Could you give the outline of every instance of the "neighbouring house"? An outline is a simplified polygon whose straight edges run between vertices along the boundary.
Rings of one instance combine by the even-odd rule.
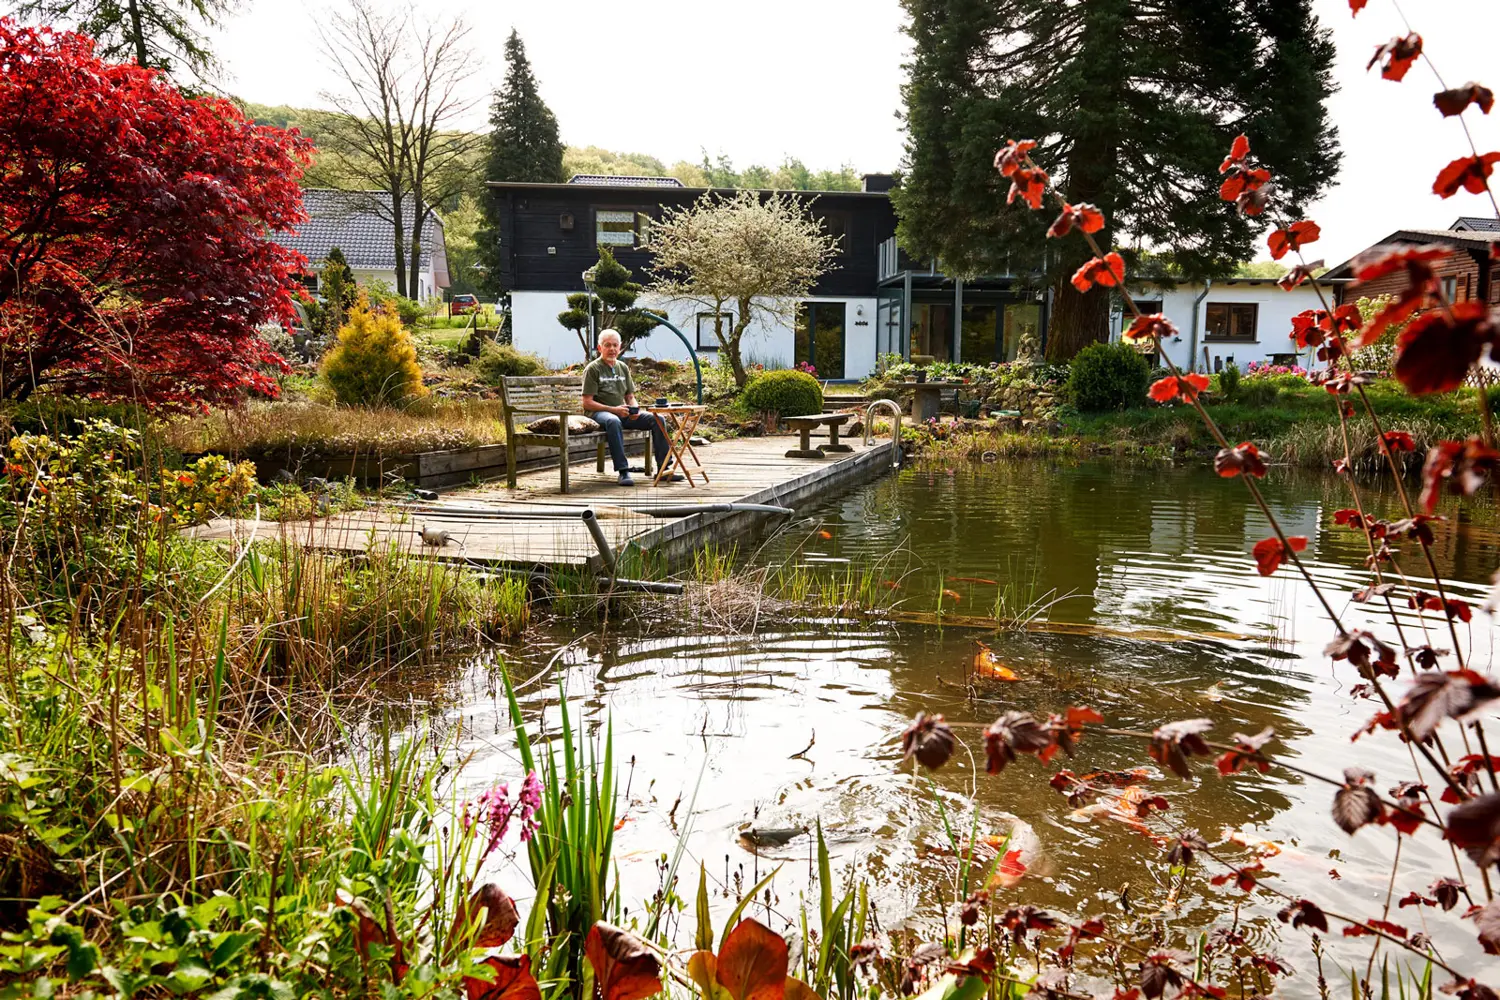
[[[1422,245],[1440,244],[1454,250],[1452,256],[1434,263],[1433,268],[1449,302],[1479,301],[1490,304],[1500,304],[1500,261],[1494,259],[1493,252],[1500,239],[1500,222],[1493,218],[1475,217],[1460,217],[1445,230],[1405,229],[1395,231],[1375,245],[1405,244]],[[1408,280],[1403,271],[1347,288],[1349,296],[1373,298],[1403,292]],[[1355,256],[1329,271],[1327,277],[1348,280],[1352,279]]]
[[[1306,310],[1322,308],[1317,291],[1307,284],[1285,291],[1273,278],[1230,278],[1198,282],[1183,282],[1170,286],[1138,286],[1130,291],[1142,312],[1164,314],[1175,326],[1180,334],[1162,344],[1163,353],[1183,369],[1214,372],[1232,363],[1243,370],[1251,362],[1307,366],[1309,352],[1300,353],[1290,337],[1293,316]],[[1319,284],[1334,287],[1325,294],[1337,301],[1337,290],[1348,278],[1323,276]],[[1118,340],[1127,320],[1118,311],[1112,318],[1111,339]]]
[[[318,291],[318,270],[333,247],[341,249],[358,283],[382,282],[393,290],[397,288],[394,226],[386,192],[310,188],[303,191],[303,207],[309,218],[292,232],[272,236],[279,244],[301,252],[308,260],[309,273],[302,279],[310,291]],[[410,295],[419,302],[440,293],[450,285],[442,221],[436,213],[430,213],[424,223],[418,287]],[[415,215],[415,205],[405,209],[405,231],[410,233]]]

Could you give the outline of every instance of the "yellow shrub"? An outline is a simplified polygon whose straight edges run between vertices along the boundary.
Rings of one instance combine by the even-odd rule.
[[[255,464],[246,460],[233,465],[221,455],[207,455],[199,459],[188,469],[163,472],[159,497],[161,506],[170,512],[176,524],[198,524],[206,522],[217,516],[229,516],[240,512],[256,485]]]
[[[349,405],[404,405],[427,394],[413,341],[396,314],[387,310],[372,311],[367,301],[362,298],[339,331],[338,342],[325,357],[322,367],[323,375],[339,402]]]

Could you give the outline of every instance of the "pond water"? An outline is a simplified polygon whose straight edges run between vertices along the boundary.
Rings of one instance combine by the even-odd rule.
[[[1248,550],[1271,532],[1240,484],[1201,468],[1028,462],[909,468],[824,502],[743,557],[745,568],[799,563],[824,573],[877,564],[900,611],[989,615],[1004,591],[1006,608],[1050,600],[1049,620],[1088,628],[994,632],[952,626],[790,616],[763,611],[753,635],[707,633],[654,619],[535,636],[526,648],[503,651],[518,679],[553,669],[524,694],[528,711],[555,730],[558,682],[595,733],[610,719],[630,798],[615,846],[627,907],[636,910],[657,889],[662,853],[671,851],[701,772],[681,892],[690,899],[703,861],[723,911],[725,885],[746,887],[780,863],[771,911],[753,911],[780,931],[809,881],[810,837],[752,851],[739,838],[744,827],[795,828],[822,820],[836,862],[868,879],[883,927],[939,925],[952,867],[931,785],[901,765],[900,734],[918,709],[946,714],[963,746],[933,779],[945,805],[965,830],[976,807],[981,835],[1003,833],[1020,818],[1040,846],[1020,882],[996,892],[998,903],[1028,902],[1075,916],[1105,914],[1157,915],[1170,940],[1184,941],[1226,914],[1238,893],[1207,884],[1214,867],[1197,868],[1173,899],[1163,853],[1145,832],[1107,817],[1077,815],[1047,781],[1056,770],[1150,768],[1149,788],[1170,797],[1172,823],[1196,828],[1238,864],[1269,850],[1225,840],[1271,841],[1280,852],[1264,859],[1270,882],[1344,912],[1378,918],[1390,873],[1391,833],[1371,827],[1349,838],[1330,819],[1331,788],[1279,771],[1220,779],[1206,760],[1187,783],[1153,766],[1140,739],[1090,733],[1073,760],[1024,757],[998,777],[984,774],[981,729],[1007,708],[1046,713],[1086,703],[1119,728],[1148,730],[1176,718],[1211,718],[1214,739],[1273,727],[1275,755],[1330,776],[1355,763],[1375,771],[1381,791],[1413,775],[1410,756],[1389,733],[1350,742],[1377,703],[1350,697],[1358,676],[1321,654],[1333,631],[1310,590],[1290,569],[1258,577]],[[1348,622],[1390,638],[1391,626],[1346,597],[1365,583],[1363,538],[1333,524],[1332,511],[1348,505],[1340,480],[1273,469],[1264,491],[1287,532],[1309,537],[1306,561]],[[467,674],[452,709],[474,789],[517,775],[512,733],[491,673],[482,662]],[[1500,517],[1490,497],[1447,506],[1436,549],[1453,591],[1479,605],[1500,556]],[[1299,970],[1295,992],[1314,989],[1305,931],[1287,932],[1273,917],[1278,901],[1260,892],[1241,910],[1253,942],[1286,935],[1277,949]],[[1395,898],[1453,872],[1445,846],[1427,831],[1404,847]],[[978,639],[1021,679],[968,696],[964,682]],[[1471,924],[1459,925],[1454,914],[1426,928],[1449,954],[1477,955]],[[1488,669],[1494,651],[1488,614],[1461,633],[1477,668]],[[1393,491],[1370,484],[1366,505],[1382,516],[1399,517]],[[1334,943],[1335,956],[1365,964],[1366,940]],[[514,867],[495,876],[523,898],[524,875]],[[1415,586],[1427,575],[1415,552],[1402,565]],[[1391,918],[1416,931],[1423,915],[1393,908]],[[1429,621],[1434,646],[1452,643]]]

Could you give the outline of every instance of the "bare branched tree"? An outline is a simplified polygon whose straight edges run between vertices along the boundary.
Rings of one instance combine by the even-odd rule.
[[[478,102],[469,85],[476,65],[469,42],[472,29],[460,19],[445,19],[442,24],[424,20],[414,7],[384,13],[366,0],[350,0],[346,9],[332,15],[319,29],[324,57],[343,82],[342,90],[322,95],[334,110],[326,121],[332,152],[339,154],[351,179],[382,194],[370,207],[393,225],[398,295],[416,297],[425,232],[437,206],[458,194],[483,135],[461,130],[458,123]]]

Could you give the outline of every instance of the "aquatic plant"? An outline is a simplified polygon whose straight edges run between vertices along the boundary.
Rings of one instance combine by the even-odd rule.
[[[1353,355],[1398,322],[1410,322],[1395,342],[1394,373],[1408,391],[1418,395],[1461,390],[1476,363],[1500,341],[1488,303],[1449,301],[1434,268],[1452,252],[1443,247],[1382,247],[1353,265],[1357,282],[1400,275],[1403,288],[1372,316],[1330,302],[1302,248],[1320,238],[1318,224],[1286,215],[1269,173],[1252,159],[1249,139],[1240,135],[1222,165],[1221,197],[1245,214],[1273,220],[1269,243],[1274,256],[1297,255],[1283,288],[1311,284],[1323,304],[1296,317],[1290,337],[1324,364],[1310,374],[1337,412],[1342,455],[1332,464],[1348,486],[1350,506],[1335,513],[1335,523],[1364,537],[1370,581],[1352,600],[1385,609],[1392,627],[1387,638],[1350,625],[1299,556],[1308,539],[1288,534],[1256,484],[1269,473],[1266,454],[1254,442],[1231,443],[1204,402],[1209,377],[1177,368],[1160,343],[1176,333],[1165,316],[1143,314],[1129,292],[1125,261],[1094,238],[1107,222],[1091,205],[1071,205],[1032,158],[1035,141],[1010,141],[996,156],[996,168],[1012,182],[1011,196],[1037,210],[1050,192],[1062,210],[1049,237],[1077,229],[1094,256],[1072,279],[1081,292],[1097,284],[1116,289],[1131,316],[1125,337],[1155,349],[1169,370],[1150,387],[1153,400],[1189,406],[1219,447],[1213,465],[1221,477],[1239,479],[1273,531],[1252,547],[1256,571],[1264,577],[1289,570],[1302,576],[1337,633],[1325,652],[1335,666],[1347,663],[1362,679],[1353,696],[1374,702],[1374,715],[1352,738],[1392,732],[1411,754],[1412,770],[1383,794],[1373,773],[1356,765],[1335,776],[1284,761],[1275,752],[1272,730],[1211,740],[1208,719],[1170,720],[1150,729],[1101,728],[1105,718],[1090,707],[1066,706],[1048,717],[1005,711],[982,735],[987,773],[997,775],[1028,754],[1047,765],[1060,753],[1072,757],[1087,728],[1141,741],[1149,760],[1185,780],[1194,777],[1195,757],[1212,761],[1221,779],[1279,768],[1331,788],[1331,818],[1348,835],[1369,827],[1389,831],[1396,844],[1383,900],[1370,911],[1342,913],[1275,879],[1261,860],[1246,861],[1166,816],[1172,802],[1126,775],[1056,771],[1048,782],[1074,806],[1101,801],[1160,838],[1169,885],[1200,863],[1214,872],[1209,881],[1231,893],[1277,897],[1281,922],[1311,931],[1320,995],[1330,995],[1323,969],[1324,935],[1370,939],[1370,957],[1347,970],[1352,998],[1392,995],[1389,954],[1396,954],[1399,991],[1432,996],[1435,972],[1450,978],[1441,991],[1471,1000],[1497,995],[1477,978],[1492,970],[1476,955],[1437,951],[1425,930],[1414,933],[1392,917],[1410,905],[1429,920],[1468,920],[1479,952],[1500,954],[1500,903],[1490,874],[1500,865],[1500,760],[1489,749],[1482,712],[1500,699],[1500,682],[1474,669],[1480,642],[1465,643],[1458,627],[1471,621],[1474,608],[1447,592],[1432,552],[1444,519],[1434,513],[1444,493],[1471,494],[1488,482],[1500,462],[1486,390],[1475,389],[1483,432],[1469,439],[1437,442],[1427,449],[1418,497],[1403,482],[1403,457],[1418,449],[1412,434],[1385,426]],[[947,966],[956,977],[942,992],[949,997],[981,984],[1021,983],[1054,996],[1079,996],[1094,975],[1114,980],[1117,996],[1225,996],[1237,980],[1241,996],[1268,993],[1292,968],[1242,933],[1237,916],[1186,951],[1113,917],[1052,915],[1021,905],[985,923],[1018,946],[1036,931],[1034,972],[1016,964],[1027,951],[986,947]],[[1353,469],[1352,425],[1363,422],[1394,478],[1404,517],[1388,521],[1367,515]],[[1445,198],[1463,188],[1495,198],[1488,181],[1500,153],[1480,154],[1470,138],[1470,150],[1439,173],[1433,191]],[[958,743],[945,721],[919,713],[903,739],[909,754],[931,769],[945,765]],[[1403,870],[1401,845],[1418,837],[1446,843],[1454,867],[1447,875]],[[1422,52],[1421,37],[1412,32],[1380,47],[1370,65],[1383,61],[1383,77],[1399,81]],[[1478,84],[1446,89],[1434,103],[1445,116],[1459,116],[1473,103],[1487,113],[1494,97]],[[1066,937],[1044,960],[1039,938],[1051,931]],[[1415,582],[1405,564],[1412,553],[1431,582]],[[1388,953],[1378,986],[1373,975],[1382,949]],[[1417,626],[1397,612],[1398,606],[1418,612]],[[1079,964],[1090,953],[1099,960],[1091,971]],[[1410,678],[1404,692],[1394,687],[1404,671]],[[1441,649],[1431,631],[1447,633]],[[1367,0],[1350,0],[1356,14]]]

